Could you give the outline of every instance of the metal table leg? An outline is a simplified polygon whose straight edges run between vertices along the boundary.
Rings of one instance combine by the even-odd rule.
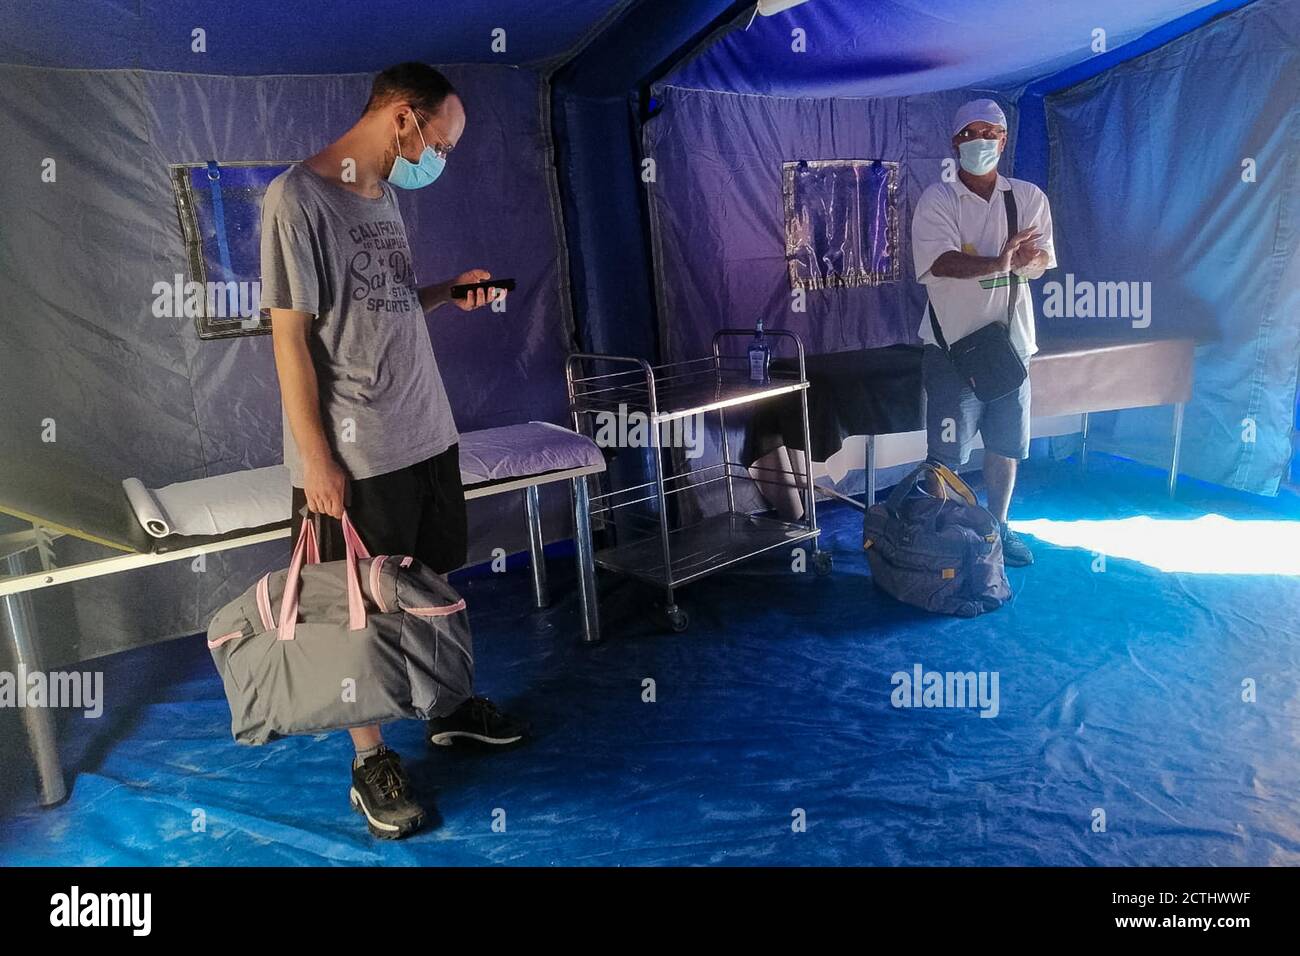
[[[876,482],[876,452],[874,435],[866,435],[866,459],[865,463],[866,477],[866,504],[868,508],[876,502],[877,487]]]
[[[49,806],[62,802],[67,794],[65,782],[59,758],[53,715],[49,708],[27,707],[21,710],[38,776],[39,804]],[[27,673],[39,672],[41,667],[36,649],[37,627],[29,592],[0,596],[0,627],[8,634],[17,671]],[[28,573],[26,550],[5,556],[5,572],[12,577]]]
[[[725,484],[729,511],[735,513],[736,509],[731,467],[731,459],[725,414],[725,410],[719,408],[719,412]]]
[[[801,406],[801,419],[803,438],[802,465],[806,499],[806,517],[810,531],[818,531],[814,485],[812,472],[811,433],[806,389],[801,389],[799,393]],[[819,535],[811,538],[811,552],[816,555],[820,547]],[[802,352],[800,359],[801,369],[801,379],[807,377],[802,368]]]
[[[1168,493],[1171,498],[1175,496],[1178,472],[1185,404],[1180,402],[1174,405],[1173,438],[1173,444],[1168,482]]]
[[[539,609],[548,607],[550,602],[545,561],[539,490],[538,485],[531,485],[526,489],[525,500],[529,541],[529,549],[535,607]]]
[[[574,507],[573,511],[580,605],[583,621],[583,642],[590,644],[601,640],[590,515],[590,502],[586,476],[571,478]]]
[[[1087,447],[1090,420],[1089,413],[1085,411],[1082,415],[1081,442],[1080,451],[1080,467],[1081,471],[1086,470],[1087,464]]]

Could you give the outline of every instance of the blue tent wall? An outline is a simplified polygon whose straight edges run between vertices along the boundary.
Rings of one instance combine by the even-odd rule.
[[[1136,330],[1128,319],[1040,318],[1040,325],[1058,334],[1193,335],[1204,341],[1197,353],[1195,392],[1187,413],[1183,468],[1189,474],[1230,487],[1274,495],[1290,463],[1300,337],[1300,0],[1258,0],[1182,38],[1047,99],[1052,162],[1050,194],[1056,219],[1059,280],[1149,282],[1153,306],[1150,329]],[[1159,459],[1167,448],[1168,411],[1136,410],[1116,414],[1115,447],[1137,457]],[[1247,181],[1242,163],[1253,162],[1255,181]]]
[[[654,89],[664,109],[644,126],[645,154],[655,159],[660,179],[649,187],[657,260],[661,339],[666,360],[684,360],[709,354],[713,332],[722,327],[751,327],[761,315],[767,328],[794,331],[813,354],[915,341],[925,299],[911,269],[910,221],[919,194],[953,166],[950,120],[957,107],[972,96],[970,91],[952,91],[908,97],[866,98],[802,98],[740,95],[677,87],[675,73]],[[879,159],[899,163],[898,236],[904,278],[875,286],[810,290],[798,303],[792,298],[785,257],[785,219],[782,201],[782,164],[788,160]],[[1014,134],[1008,144],[1009,156],[1015,153]],[[1014,106],[1004,99],[1004,105],[1014,119]]]
[[[1245,6],[1254,0],[1218,0],[1170,22],[1164,23],[1137,39],[1089,57],[1060,71],[1037,79],[1027,84],[1017,97],[1019,110],[1018,131],[1017,175],[1046,188],[1048,183],[1049,147],[1047,131],[1046,96],[1087,80],[1176,39],[1227,13]]]
[[[638,135],[643,85],[717,24],[735,13],[736,0],[700,0],[675,5],[670,17],[656,4],[635,3],[551,78],[552,116],[555,131],[557,174],[561,189],[578,344],[587,350],[652,358],[656,356],[651,261],[642,190]]]

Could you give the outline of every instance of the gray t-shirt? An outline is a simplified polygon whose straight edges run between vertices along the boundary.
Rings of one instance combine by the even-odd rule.
[[[261,252],[261,308],[284,308],[314,314],[309,345],[318,380],[323,426],[336,458],[352,480],[392,472],[440,453],[458,441],[458,432],[438,368],[418,294],[407,237],[393,187],[382,181],[383,198],[370,199],[328,181],[301,163],[275,178],[267,188],[262,211]],[[282,411],[284,458],[293,486],[304,486],[303,466],[286,415]]]

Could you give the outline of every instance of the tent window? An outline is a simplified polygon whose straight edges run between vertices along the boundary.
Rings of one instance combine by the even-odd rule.
[[[833,287],[871,286],[902,279],[902,264],[898,249],[898,196],[899,163],[879,160],[822,160],[783,163],[783,189],[786,235],[786,256],[792,288],[819,289]]]
[[[185,315],[195,319],[199,337],[204,339],[263,333],[270,331],[270,320],[260,314],[260,210],[267,184],[291,164],[246,162],[225,164],[208,163],[172,165],[170,172],[180,224],[186,247],[188,275],[183,283],[178,277],[169,290],[156,289],[159,295],[171,295]]]

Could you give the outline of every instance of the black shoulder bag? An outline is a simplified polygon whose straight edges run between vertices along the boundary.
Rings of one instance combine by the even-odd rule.
[[[936,342],[949,358],[963,379],[970,382],[977,398],[985,402],[991,402],[1017,390],[1027,377],[1027,368],[1012,344],[1010,337],[1010,326],[1013,321],[1019,285],[1018,276],[1012,270],[1008,274],[1008,318],[1006,324],[995,321],[952,343],[947,343],[939,326],[932,303],[928,305],[930,322]],[[1018,231],[1017,210],[1012,190],[1004,192],[1009,238]]]

